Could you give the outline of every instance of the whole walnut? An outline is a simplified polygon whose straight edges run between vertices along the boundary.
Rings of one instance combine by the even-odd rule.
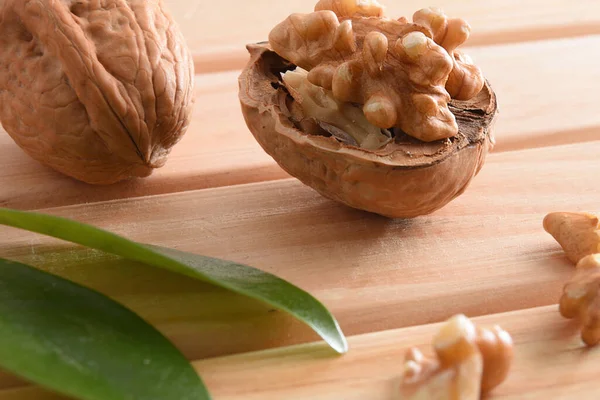
[[[165,9],[161,0],[1,0],[0,6],[0,120],[5,130],[23,150],[36,160],[66,175],[91,184],[109,184],[133,177],[148,177],[155,168],[163,166],[171,149],[181,138],[188,128],[193,100],[194,67],[190,52],[179,29]]]

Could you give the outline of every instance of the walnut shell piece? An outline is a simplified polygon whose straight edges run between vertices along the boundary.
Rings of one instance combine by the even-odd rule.
[[[188,128],[193,101],[194,68],[190,52],[179,29],[165,9],[162,0],[4,0],[0,5],[0,119],[4,128],[18,145],[34,159],[66,175],[91,184],[109,184],[132,177],[147,177],[156,168],[163,166],[171,149],[181,138]]]
[[[492,130],[497,110],[495,93],[487,82],[475,97],[467,101],[451,100],[448,105],[458,124],[458,132],[454,137],[431,142],[420,141],[399,131],[392,142],[374,151],[345,144],[331,136],[312,134],[294,121],[290,109],[294,109],[294,102],[282,83],[281,72],[294,70],[296,66],[273,51],[268,43],[247,45],[251,58],[239,78],[239,97],[243,114],[247,125],[261,147],[287,172],[326,197],[355,208],[394,218],[410,218],[430,213],[442,207],[464,192],[475,175],[479,172],[492,145]]]

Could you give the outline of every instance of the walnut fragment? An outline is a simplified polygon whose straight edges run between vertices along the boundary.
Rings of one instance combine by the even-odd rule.
[[[162,1],[126,0],[93,1],[89,0],[3,0],[0,5],[0,119],[4,128],[20,147],[34,159],[69,176],[93,184],[109,184],[132,177],[145,177],[164,164],[171,149],[180,139],[188,128],[193,98],[193,66],[191,55],[177,26],[166,11]]]
[[[587,346],[594,346],[600,343],[600,223],[598,217],[589,213],[577,212],[553,212],[545,216],[543,223],[544,229],[554,237],[561,246],[570,261],[576,265],[576,271],[572,278],[564,285],[559,304],[560,315],[568,319],[576,319],[581,326],[581,339]]]
[[[476,327],[465,315],[456,315],[445,322],[432,341],[436,358],[427,358],[416,348],[409,349],[405,358],[404,370],[399,392],[399,400],[417,400],[424,399],[450,400],[454,399],[469,400],[479,400],[482,393],[491,391],[505,380],[509,373],[513,358],[513,342],[509,334],[498,326],[488,329]]]
[[[239,79],[239,98],[247,125],[262,148],[275,159],[284,170],[327,197],[353,207],[391,217],[409,218],[430,213],[442,207],[465,191],[470,182],[478,173],[493,142],[491,136],[497,108],[495,94],[477,68],[470,69],[468,58],[455,50],[468,36],[465,26],[448,22],[447,36],[454,39],[447,45],[432,24],[416,17],[414,24],[405,18],[394,19],[384,16],[382,5],[375,1],[361,0],[323,0],[318,2],[312,14],[293,14],[273,27],[268,42],[248,46],[251,58]],[[360,140],[350,132],[343,114],[304,107],[304,99],[285,77],[305,70],[307,82],[323,91],[337,110],[358,109],[371,127],[357,123],[361,130],[382,132],[376,140]],[[319,115],[328,115],[328,121],[319,121]],[[457,96],[453,99],[449,90]]]
[[[544,218],[543,225],[545,230],[554,237],[556,241],[560,244],[570,261],[574,264],[578,264],[581,259],[591,254],[600,253],[600,220],[594,215],[586,213],[560,212],[554,212],[549,214]]]
[[[577,318],[581,326],[581,337],[584,343],[589,346],[594,346],[600,343],[600,254],[594,254],[582,258],[576,266],[577,270],[575,274],[569,282],[565,284],[560,301],[560,312],[563,317],[570,319]]]

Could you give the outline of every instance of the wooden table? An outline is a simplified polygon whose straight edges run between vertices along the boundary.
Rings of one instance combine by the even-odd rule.
[[[497,90],[501,112],[497,127],[497,145],[480,174],[465,194],[435,214],[410,221],[394,221],[352,210],[327,200],[285,174],[258,146],[244,124],[237,99],[237,77],[247,58],[244,44],[265,39],[271,27],[292,12],[310,12],[314,0],[193,1],[167,0],[169,7],[182,28],[195,55],[197,100],[192,125],[184,140],[175,148],[167,165],[148,179],[105,187],[92,187],[70,180],[30,160],[5,134],[0,132],[0,206],[41,211],[93,223],[140,241],[243,262],[277,274],[311,292],[332,310],[350,341],[350,353],[340,357],[331,353],[307,327],[261,305],[191,280],[72,247],[53,240],[6,228],[1,229],[0,255],[32,264],[107,294],[139,313],[166,334],[193,361],[217,400],[391,399],[401,371],[403,351],[412,344],[427,347],[438,322],[462,312],[483,324],[498,323],[511,332],[516,342],[516,359],[510,378],[488,398],[498,399],[600,399],[600,349],[584,350],[574,325],[559,316],[556,305],[563,284],[574,272],[556,242],[541,229],[545,213],[561,210],[600,212],[600,115],[597,98],[600,91],[600,2],[596,0],[538,0],[436,1],[448,14],[468,19],[474,30],[468,51]],[[7,375],[0,375],[0,400],[54,399],[59,398]],[[414,0],[387,1],[389,15],[407,15],[428,4]],[[59,262],[56,254],[82,259],[83,266],[66,267]]]

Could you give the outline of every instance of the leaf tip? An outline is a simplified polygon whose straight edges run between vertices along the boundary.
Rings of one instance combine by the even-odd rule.
[[[337,329],[338,336],[328,338],[327,342],[331,348],[333,348],[336,352],[340,354],[344,354],[348,352],[349,348],[348,342],[340,327],[338,324]]]
[[[336,350],[339,354],[344,354],[348,352],[349,348],[347,340],[344,337]]]

